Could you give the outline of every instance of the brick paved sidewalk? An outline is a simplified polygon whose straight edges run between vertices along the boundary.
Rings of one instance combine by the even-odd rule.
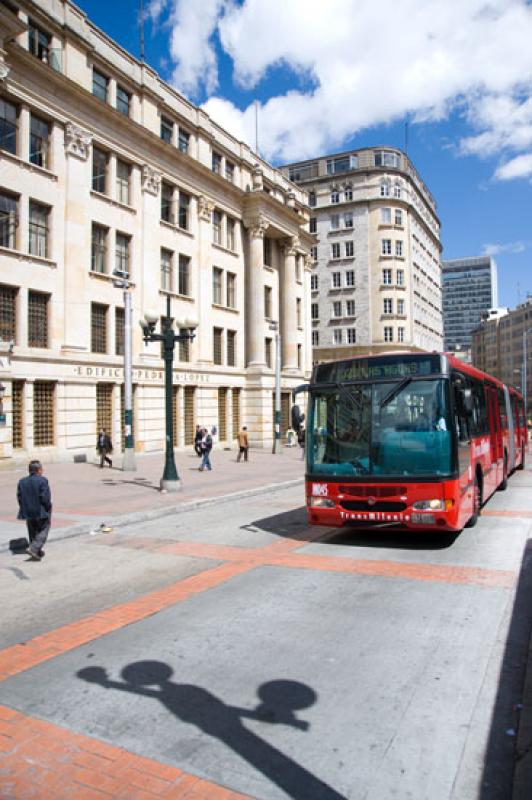
[[[113,460],[113,468],[100,469],[96,463],[44,463],[45,473],[51,484],[54,508],[52,533],[61,531],[65,535],[81,523],[95,525],[127,515],[158,512],[182,504],[205,500],[243,491],[251,491],[303,478],[304,471],[300,448],[284,448],[281,455],[273,455],[267,450],[251,450],[248,463],[236,463],[237,450],[214,450],[211,459],[213,472],[199,472],[199,458],[191,451],[176,451],[176,463],[183,490],[176,493],[160,493],[159,483],[164,467],[164,453],[137,456],[137,472],[121,472],[121,455]],[[25,535],[25,525],[17,520],[16,486],[19,479],[26,474],[26,469],[18,468],[0,472],[0,550],[5,548],[9,539]]]

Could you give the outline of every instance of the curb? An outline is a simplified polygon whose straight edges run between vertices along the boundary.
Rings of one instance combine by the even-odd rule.
[[[279,483],[260,486],[229,494],[189,501],[171,506],[136,512],[129,514],[106,518],[106,524],[114,528],[119,528],[128,525],[148,521],[178,513],[185,513],[201,507],[205,507],[219,503],[225,503],[245,499],[265,493],[278,491],[305,483],[302,477]],[[82,523],[55,530],[50,538],[54,541],[72,538],[90,533],[97,525],[94,521],[90,523]],[[0,543],[0,553],[10,552],[8,543]]]

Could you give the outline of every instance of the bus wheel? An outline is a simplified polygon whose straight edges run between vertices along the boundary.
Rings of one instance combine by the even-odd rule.
[[[481,513],[482,497],[482,492],[478,477],[477,475],[475,478],[473,490],[473,513],[472,515],[464,527],[470,528],[474,527],[477,523],[479,517]]]
[[[521,460],[520,464],[515,468],[518,470],[524,470],[525,466],[525,447],[526,446],[522,445]]]
[[[499,491],[503,491],[507,489],[508,485],[508,474],[507,455],[505,454],[504,458],[503,475],[503,479],[498,488]]]

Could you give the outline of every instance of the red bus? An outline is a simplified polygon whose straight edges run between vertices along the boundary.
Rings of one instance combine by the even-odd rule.
[[[527,437],[523,398],[518,391],[448,354],[407,352],[357,358],[315,365],[310,385],[299,388],[309,392],[306,431],[306,493],[309,522],[320,525],[418,529],[437,528],[448,532],[475,525],[484,502],[498,489],[506,489],[508,477],[516,469],[524,469]]]

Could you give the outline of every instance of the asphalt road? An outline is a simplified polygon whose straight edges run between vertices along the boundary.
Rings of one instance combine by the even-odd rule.
[[[177,768],[253,798],[296,798],[300,800],[474,800],[506,800],[511,797],[515,739],[530,632],[532,573],[528,544],[532,539],[532,472],[514,474],[507,492],[494,496],[476,528],[459,535],[343,532],[307,527],[300,487],[144,523],[113,534],[50,542],[43,563],[28,562],[24,556],[0,555],[0,630],[3,652],[16,654],[0,687],[0,705]],[[21,641],[35,659],[16,666]],[[41,651],[52,642],[56,652]]]

